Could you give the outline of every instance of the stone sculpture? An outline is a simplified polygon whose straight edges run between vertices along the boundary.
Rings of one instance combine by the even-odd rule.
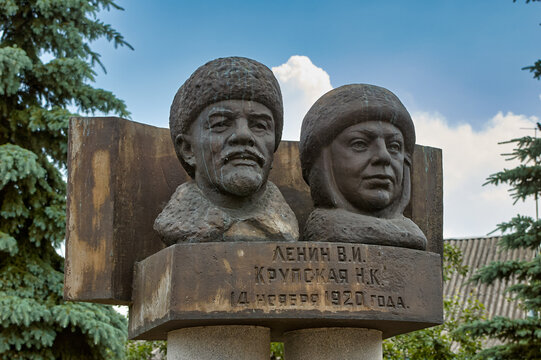
[[[415,143],[415,129],[409,113],[397,97],[388,90],[377,86],[364,84],[354,84],[340,87],[325,94],[313,105],[304,118],[301,131],[300,152],[303,178],[309,184],[316,209],[311,213],[306,224],[303,239],[309,241],[328,241],[386,245],[424,250],[427,242],[426,237],[414,222],[402,215],[409,202],[411,185],[410,178],[411,160]]]
[[[260,63],[250,59],[238,57],[215,59],[197,69],[178,91],[172,103],[170,115],[170,129],[176,152],[181,164],[193,180],[179,186],[159,216],[155,220],[154,227],[167,245],[179,243],[234,241],[296,241],[299,235],[298,224],[294,214],[276,186],[267,179],[272,165],[274,153],[280,143],[283,125],[283,109],[281,92],[277,81],[270,69]]]
[[[168,359],[268,359],[269,341],[284,341],[288,360],[362,357],[381,358],[381,339],[443,323],[441,255],[442,243],[442,199],[441,150],[415,145],[415,133],[411,118],[398,99],[387,90],[368,85],[351,85],[331,91],[315,104],[305,118],[300,146],[293,142],[282,144],[276,154],[282,131],[282,101],[278,83],[268,68],[248,58],[217,59],[199,68],[180,89],[171,108],[171,131],[118,118],[70,118],[65,283],[65,300],[130,305],[129,337],[138,340],[168,340]],[[296,242],[298,227],[295,216],[276,187],[267,180],[273,159],[274,167],[271,176],[302,220],[310,212],[303,243]],[[407,211],[430,238],[425,252],[426,239],[416,225],[402,215],[411,195],[412,202]],[[312,213],[309,189],[317,208]],[[170,246],[163,248],[158,235]]]

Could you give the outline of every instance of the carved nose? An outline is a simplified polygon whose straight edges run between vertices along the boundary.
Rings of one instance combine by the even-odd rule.
[[[243,145],[254,146],[255,144],[252,131],[248,125],[248,121],[242,118],[241,119],[237,119],[235,128],[233,134],[230,136],[229,143],[233,145]]]
[[[374,148],[374,154],[372,160],[374,163],[387,165],[390,164],[391,160],[391,156],[387,149],[387,146],[384,139],[378,139],[375,141]]]

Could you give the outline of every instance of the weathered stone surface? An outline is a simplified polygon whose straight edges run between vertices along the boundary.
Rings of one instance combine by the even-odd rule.
[[[351,84],[334,89],[321,96],[310,109],[304,118],[301,130],[300,153],[304,180],[310,185],[316,211],[306,222],[304,240],[313,241],[320,239],[370,244],[378,244],[426,250],[427,239],[416,224],[403,217],[404,211],[410,201],[411,189],[411,170],[415,141],[415,131],[413,122],[407,110],[396,96],[387,89],[367,84]]]
[[[242,326],[229,325],[225,326],[194,327],[171,331],[167,336],[167,360],[269,360],[269,354],[270,332],[268,328],[257,326]]]
[[[391,219],[384,219],[351,212],[344,209],[325,209],[317,208],[310,214],[304,234],[303,240],[308,241],[323,241],[357,243],[362,235],[362,243],[367,244],[376,244],[388,246],[396,246],[421,250],[424,250],[426,246],[426,239],[424,235],[415,223],[409,219],[403,216],[398,216]]]
[[[154,220],[164,207],[178,186],[190,179],[178,162],[168,130],[117,118],[74,118],[70,120],[68,158],[68,192],[65,277],[65,298],[71,300],[124,304],[130,303],[134,263],[155,253],[164,247],[158,235],[152,228]],[[427,236],[428,241],[427,250],[442,254],[442,155],[440,149],[420,146],[415,146],[412,164],[412,179],[411,202],[403,213],[415,222]],[[273,167],[268,179],[276,184],[298,219],[301,232],[307,219],[313,208],[308,187],[302,178],[297,141],[282,141],[274,157]]]
[[[442,285],[440,255],[429,252],[395,247],[338,243],[313,242],[283,243],[206,243],[173,245],[135,264],[133,303],[130,307],[129,326],[130,337],[137,339],[165,339],[168,331],[185,327],[212,325],[258,325],[271,328],[271,337],[279,340],[284,331],[321,327],[363,327],[382,331],[384,338],[442,323]]]
[[[171,194],[179,183],[186,181],[188,177],[180,166],[173,152],[168,129],[162,129],[117,118],[71,118],[69,129],[68,152],[68,173],[65,280],[64,295],[66,299],[119,304],[128,304],[131,299],[131,283],[134,262],[143,259],[165,247],[152,227],[154,219],[159,213],[164,202]]]
[[[411,219],[416,223],[426,236],[428,241],[426,250],[437,253],[443,256],[443,189],[442,150],[437,148],[416,145],[412,158],[411,181],[412,193],[410,202],[404,211],[404,215]]]
[[[276,150],[281,140],[283,125],[283,107],[282,96],[279,84],[272,71],[266,66],[252,59],[241,57],[226,57],[210,61],[196,69],[190,77],[178,90],[174,98],[171,108],[169,122],[173,143],[177,144],[177,139],[180,135],[189,133],[194,123],[203,111],[212,104],[231,100],[254,101],[266,107],[271,111],[274,123],[273,132],[275,148]],[[188,174],[194,178],[196,171],[193,165],[187,162],[181,152],[181,146],[176,147],[178,157]]]
[[[177,156],[187,173],[193,178],[193,182],[180,186],[157,219],[154,227],[168,246],[177,243],[219,241],[297,241],[299,236],[298,224],[292,211],[274,185],[267,182],[274,155],[280,143],[283,125],[283,109],[281,93],[277,79],[269,68],[255,60],[238,57],[227,57],[213,60],[198,68],[180,88],[173,101],[170,114],[171,135]]]
[[[156,219],[154,229],[162,236],[165,243],[171,245],[184,242],[188,243],[207,242],[240,241],[297,241],[299,236],[297,221],[293,212],[276,186],[271,182],[267,183],[265,192],[258,201],[247,205],[240,209],[235,209],[219,207],[209,201],[194,182],[190,181],[179,186],[162,212]]]
[[[288,332],[284,337],[284,357],[289,360],[318,360],[341,359],[370,360],[381,360],[383,355],[382,350],[382,335],[381,331],[368,329],[356,328],[320,328],[316,329],[306,329]]]

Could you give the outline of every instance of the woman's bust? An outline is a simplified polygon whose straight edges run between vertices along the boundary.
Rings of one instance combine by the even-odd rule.
[[[301,131],[300,153],[303,177],[310,186],[312,199],[316,208],[311,214],[306,224],[303,238],[307,241],[333,241],[385,245],[426,250],[426,238],[417,225],[402,214],[410,199],[410,178],[411,160],[415,142],[415,130],[410,115],[397,97],[385,88],[363,84],[354,84],[340,87],[325,94],[313,105],[304,118]]]

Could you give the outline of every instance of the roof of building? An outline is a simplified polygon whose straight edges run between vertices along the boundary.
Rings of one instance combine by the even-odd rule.
[[[468,266],[468,272],[465,276],[455,273],[452,276],[444,285],[444,297],[451,297],[458,296],[462,298],[466,298],[473,292],[478,298],[480,302],[484,304],[489,318],[496,316],[503,316],[511,318],[522,318],[526,316],[526,312],[520,308],[515,301],[508,301],[510,295],[504,292],[506,287],[517,282],[512,280],[506,282],[498,281],[489,286],[469,282],[469,280],[478,269],[495,261],[520,260],[532,259],[534,255],[534,251],[529,249],[519,249],[504,251],[498,248],[497,245],[501,237],[486,237],[482,238],[458,239],[447,239],[445,241],[457,247],[462,251],[463,263]]]

